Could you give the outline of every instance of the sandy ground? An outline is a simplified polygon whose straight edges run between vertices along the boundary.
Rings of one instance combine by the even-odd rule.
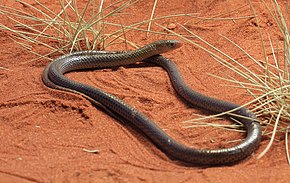
[[[42,83],[41,78],[42,71],[49,61],[27,62],[35,57],[9,39],[9,32],[0,30],[1,47],[0,52],[0,66],[10,70],[0,69],[0,145],[0,182],[250,182],[289,182],[290,169],[286,162],[284,141],[276,142],[267,154],[262,159],[257,160],[258,155],[266,146],[270,139],[264,137],[260,148],[249,158],[232,166],[212,167],[185,166],[167,157],[145,137],[128,124],[120,123],[92,105],[83,97],[73,94],[49,89]],[[83,72],[75,72],[67,75],[71,78],[98,87],[117,96],[144,113],[175,138],[189,145],[199,148],[217,148],[230,145],[225,142],[243,137],[243,134],[212,128],[199,128],[185,129],[182,121],[195,118],[195,113],[204,114],[203,110],[193,109],[183,103],[175,93],[165,71],[158,67],[137,67],[122,67],[116,70],[109,69]],[[212,59],[205,53],[189,44],[185,44],[182,48],[164,55],[175,61],[180,69],[185,80],[193,89],[207,95],[241,104],[251,100],[245,91],[223,86],[225,82],[210,76],[209,74],[221,75],[230,72]],[[252,63],[241,53],[218,35],[221,34],[231,39],[244,48],[257,59],[262,58],[262,50],[256,25],[253,18],[230,20],[203,21],[197,24],[192,24],[199,19],[186,17],[159,20],[158,23],[165,26],[171,23],[187,24],[186,27],[251,68]],[[233,0],[198,0],[194,1],[182,0],[167,1],[162,0],[158,2],[155,16],[182,13],[196,13],[202,17],[210,17],[236,10],[226,17],[248,16],[252,14],[247,1]],[[126,25],[149,18],[153,1],[140,0],[116,19]],[[259,15],[263,31],[279,38],[277,28],[262,4],[258,1],[253,1]],[[131,32],[126,37],[141,46],[155,40],[173,38],[165,35],[151,35],[147,39],[145,33]],[[11,5],[30,11],[25,7],[13,0],[0,0],[1,5]],[[47,0],[44,5],[56,10],[59,8],[57,1]],[[5,16],[1,16],[1,23],[7,25],[13,25]],[[84,152],[83,148],[100,150],[97,154]],[[45,53],[40,47],[36,46],[32,49]],[[153,25],[153,30],[163,31],[160,27]],[[175,31],[185,32],[178,25]],[[106,1],[106,5],[115,1]],[[79,6],[85,6],[80,1]]]

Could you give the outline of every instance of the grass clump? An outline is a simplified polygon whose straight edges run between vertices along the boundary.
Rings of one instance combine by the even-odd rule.
[[[50,56],[56,53],[65,54],[75,51],[84,50],[103,49],[111,44],[115,44],[115,40],[120,38],[123,34],[123,32],[119,30],[110,32],[106,30],[105,21],[109,18],[118,15],[120,12],[136,2],[131,0],[120,0],[104,8],[104,0],[99,1],[91,0],[86,3],[84,7],[79,7],[76,0],[71,0],[67,1],[63,0],[58,0],[60,7],[59,12],[57,13],[37,0],[33,0],[33,3],[28,3],[23,0],[17,0],[18,3],[22,5],[23,8],[17,8],[0,5],[0,14],[6,15],[14,25],[12,26],[7,26],[0,23],[0,28],[11,33],[11,39],[38,57],[32,60],[37,60],[42,58],[51,59]],[[45,54],[37,52],[32,49],[35,45],[45,47],[49,52]],[[110,10],[111,6],[116,6],[117,8]]]

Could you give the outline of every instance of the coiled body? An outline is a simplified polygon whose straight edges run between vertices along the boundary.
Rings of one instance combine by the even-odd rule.
[[[131,123],[147,135],[154,143],[158,147],[169,156],[178,160],[188,163],[208,165],[219,165],[237,162],[249,156],[254,150],[258,148],[261,138],[261,130],[259,124],[255,122],[257,120],[254,114],[247,109],[232,103],[208,97],[192,90],[184,82],[179,71],[174,63],[168,59],[158,54],[180,47],[181,43],[171,40],[165,40],[152,43],[137,50],[122,52],[109,52],[87,51],[77,52],[60,57],[46,67],[42,77],[44,83],[48,86],[52,88],[73,92],[81,94],[90,100],[93,104],[99,104],[104,107],[106,111]],[[163,67],[169,75],[176,92],[188,102],[209,111],[218,113],[240,108],[231,113],[244,117],[234,117],[243,123],[247,131],[247,136],[243,142],[236,146],[229,148],[213,150],[201,149],[196,149],[183,145],[172,138],[153,122],[141,113],[118,98],[97,88],[73,81],[65,77],[64,73],[76,70],[83,69],[100,68],[127,65],[131,64],[140,61],[149,62]]]

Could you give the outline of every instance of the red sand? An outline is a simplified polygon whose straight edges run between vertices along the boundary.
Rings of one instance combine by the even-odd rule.
[[[48,61],[25,63],[35,57],[21,48],[17,44],[10,40],[8,32],[0,30],[1,47],[0,52],[0,66],[8,68],[9,70],[0,69],[0,144],[0,182],[250,182],[289,182],[290,169],[286,161],[284,141],[275,142],[268,153],[261,159],[257,161],[257,155],[268,145],[269,139],[264,138],[259,149],[250,158],[231,166],[202,168],[185,166],[176,161],[171,160],[158,149],[146,138],[129,125],[120,123],[92,105],[85,99],[75,94],[51,90],[44,86],[41,80],[41,74]],[[116,70],[77,72],[67,75],[72,78],[103,89],[119,97],[144,113],[174,137],[183,142],[198,148],[218,148],[226,145],[225,141],[236,139],[243,135],[214,128],[201,128],[185,129],[181,121],[197,117],[192,113],[203,113],[199,110],[189,108],[176,96],[165,71],[158,67],[120,68]],[[201,51],[186,43],[181,49],[164,55],[176,61],[187,83],[194,89],[205,94],[237,103],[242,104],[251,99],[245,95],[244,91],[222,86],[225,82],[210,76],[209,73],[219,75],[230,72]],[[246,65],[251,65],[250,61],[217,34],[222,34],[234,41],[246,50],[256,58],[262,58],[262,54],[258,32],[253,18],[230,21],[205,21],[195,24],[187,23],[187,28],[194,32]],[[212,1],[200,0],[190,2],[187,0],[177,0],[173,1],[158,1],[156,12],[155,16],[183,13],[199,13],[198,16],[209,17],[228,12],[239,7],[246,6],[227,16],[234,17],[247,16],[252,14],[247,1],[234,0],[228,1],[216,0]],[[124,14],[116,19],[126,25],[149,18],[153,1],[142,0],[125,11],[131,14]],[[253,1],[260,18],[263,31],[277,37],[277,28],[262,4],[258,1]],[[131,41],[144,45],[154,40],[171,38],[167,36],[151,35],[145,41],[146,33],[130,32],[127,38]],[[157,22],[163,26],[177,22],[183,24],[190,19],[193,23],[199,19],[184,17],[164,20]],[[12,5],[23,9],[27,8],[12,0],[0,0],[2,5]],[[49,8],[59,8],[57,1],[44,1]],[[7,25],[13,25],[6,17],[2,16],[0,22]],[[96,149],[100,151],[96,154],[84,152],[83,148],[91,150]],[[163,30],[153,24],[153,29],[161,31]],[[178,25],[176,31],[184,32]],[[85,6],[81,2],[77,2],[81,6]]]

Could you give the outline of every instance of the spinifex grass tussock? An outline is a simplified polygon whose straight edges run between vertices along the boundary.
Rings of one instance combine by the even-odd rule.
[[[290,38],[286,20],[279,5],[276,0],[271,0],[271,6],[262,1],[278,28],[282,37],[282,41],[274,45],[271,35],[264,35],[259,24],[259,16],[255,11],[254,7],[251,1],[249,0],[250,6],[256,20],[260,35],[264,58],[263,60],[256,59],[244,49],[226,37],[221,35],[222,38],[242,52],[246,59],[253,63],[251,68],[244,65],[237,60],[215,47],[205,40],[188,29],[184,26],[180,25],[188,34],[184,35],[178,34],[172,31],[168,30],[175,35],[201,49],[210,55],[213,59],[240,77],[235,77],[227,74],[225,77],[215,76],[231,83],[230,86],[245,89],[253,98],[253,100],[243,105],[249,107],[256,115],[258,117],[263,128],[263,136],[269,136],[270,142],[263,152],[257,157],[260,158],[269,150],[274,140],[280,140],[285,138],[286,148],[286,154],[289,164],[288,132],[290,125],[290,42]],[[227,114],[233,115],[230,110],[221,114],[214,115],[186,121],[185,123],[190,124],[188,127],[194,127],[208,125],[231,130],[242,127],[239,125],[226,126],[204,122],[202,121]],[[200,41],[198,43],[193,41],[188,37],[193,37]],[[285,14],[289,13],[286,7]],[[269,46],[266,46],[266,41]]]
[[[79,6],[76,0],[64,1],[66,0],[59,0],[60,9],[58,13],[49,8],[37,0],[34,0],[33,5],[23,0],[17,0],[17,2],[23,6],[25,10],[18,8],[11,7],[0,5],[0,13],[7,16],[13,24],[13,26],[7,26],[0,23],[0,28],[11,33],[11,39],[38,57],[33,60],[44,58],[50,59],[51,54],[59,53],[63,54],[75,51],[81,50],[104,49],[104,47],[114,43],[115,39],[121,39],[123,32],[119,30],[115,31],[107,31],[104,23],[109,18],[118,15],[120,12],[136,2],[137,1],[125,0],[120,0],[106,7],[103,6],[104,1],[94,1],[96,0],[87,1],[85,7],[79,7]],[[36,45],[42,46],[50,51],[46,54],[38,53],[31,48]],[[118,8],[109,8],[112,6],[116,6]]]

